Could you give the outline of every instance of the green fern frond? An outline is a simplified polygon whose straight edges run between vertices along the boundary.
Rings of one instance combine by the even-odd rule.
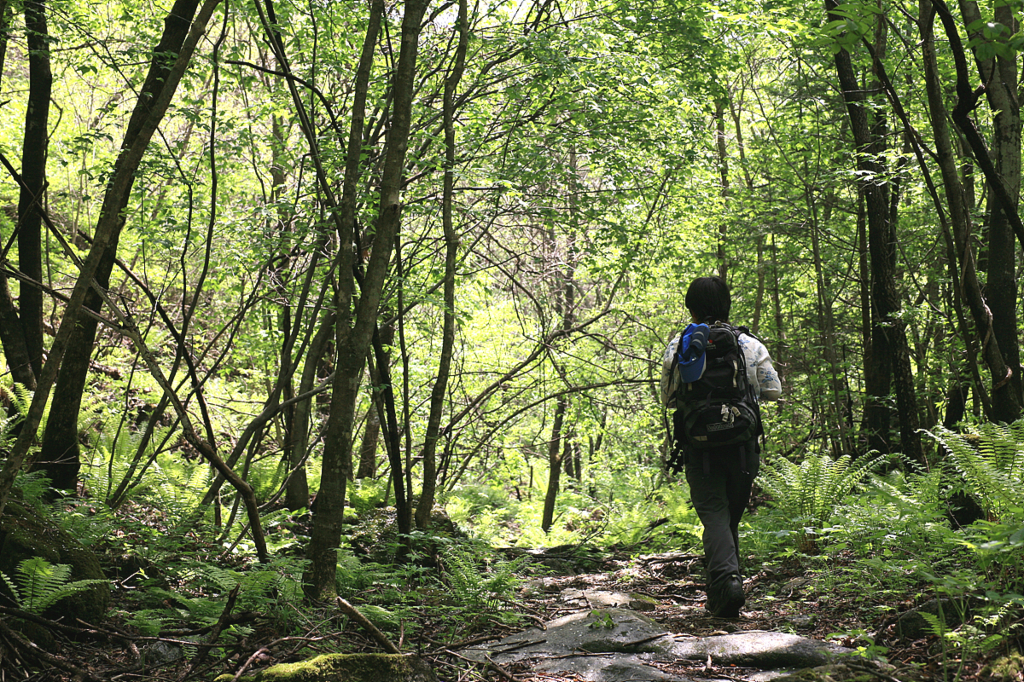
[[[13,383],[0,382],[0,395],[10,402],[13,408],[10,412],[16,415],[0,421],[0,434],[4,434],[12,423],[20,420],[21,416],[27,413],[33,397],[33,392],[20,383]]]
[[[23,501],[29,505],[38,508],[44,508],[47,504],[46,496],[51,488],[51,483],[45,472],[41,471],[23,471],[18,473],[15,484],[15,486],[21,493]]]
[[[16,602],[20,604],[22,600],[20,592],[15,584],[4,572],[0,571],[0,577],[6,585],[11,592]]]
[[[883,462],[881,457],[864,457],[855,461],[848,454],[833,460],[828,454],[808,455],[799,465],[780,457],[763,469],[762,487],[773,497],[777,508],[794,519],[801,519],[819,528],[824,526],[842,499]]]
[[[978,425],[976,433],[970,434],[955,433],[940,426],[928,434],[946,450],[946,463],[952,473],[959,476],[965,485],[965,491],[976,497],[988,513],[1001,514],[1011,509],[1024,507],[1024,419],[1009,426],[989,423]]]
[[[917,613],[926,621],[928,628],[935,637],[943,638],[946,634],[948,629],[945,622],[936,615],[920,609]]]
[[[445,550],[442,568],[443,577],[455,601],[473,607],[494,609],[496,604],[509,602],[521,582],[518,575],[523,569],[529,559],[523,558],[513,561],[498,561],[489,566],[478,565],[477,557],[470,549],[454,543]]]
[[[377,627],[388,628],[396,627],[400,625],[400,619],[398,615],[391,611],[379,606],[371,604],[357,606],[358,611]]]
[[[870,481],[870,486],[872,487],[886,499],[900,507],[908,509],[920,509],[923,505],[921,496],[904,491],[889,481],[877,476],[871,476]]]
[[[136,627],[143,636],[158,636],[166,620],[167,620],[163,612],[153,609],[144,609],[135,612],[126,620],[126,624]]]
[[[23,560],[17,567],[17,575],[20,586],[19,603],[22,609],[34,613],[41,613],[57,602],[92,588],[97,585],[107,585],[109,581],[98,579],[82,580],[69,582],[71,567],[65,564],[52,564],[40,556]],[[4,575],[4,579],[10,587],[10,580]]]
[[[208,580],[213,583],[224,592],[228,592],[236,587],[242,580],[242,576],[237,572],[225,569],[209,564],[199,564],[193,568],[196,574]]]
[[[13,409],[0,411],[0,449],[6,449],[8,442],[13,443],[15,426],[21,421],[28,409],[32,398],[32,393],[21,384],[0,381],[0,402],[8,401]]]

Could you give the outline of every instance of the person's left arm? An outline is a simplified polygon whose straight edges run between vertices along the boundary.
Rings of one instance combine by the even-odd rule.
[[[769,400],[771,401],[778,400],[781,395],[782,389],[781,379],[774,367],[769,353],[764,344],[750,336],[744,335],[739,338],[743,346],[747,365],[747,372],[748,378],[755,389],[759,401]]]

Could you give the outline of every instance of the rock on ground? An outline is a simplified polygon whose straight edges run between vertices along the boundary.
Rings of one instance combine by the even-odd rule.
[[[733,665],[764,670],[797,669],[818,666],[849,650],[819,641],[777,632],[745,632],[701,638],[694,637],[682,639],[651,619],[627,609],[609,608],[574,613],[548,623],[545,630],[533,628],[484,647],[476,647],[463,652],[469,659],[503,665],[528,661],[536,672],[573,673],[590,682],[649,682],[685,679],[664,672],[651,664],[669,664],[683,660],[711,660],[714,665]]]

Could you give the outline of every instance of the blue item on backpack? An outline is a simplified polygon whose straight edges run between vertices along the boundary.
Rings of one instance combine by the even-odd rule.
[[[702,324],[691,323],[683,332],[678,351],[678,368],[681,380],[685,383],[697,382],[703,375],[706,365],[706,358],[705,349],[710,331],[708,324]]]

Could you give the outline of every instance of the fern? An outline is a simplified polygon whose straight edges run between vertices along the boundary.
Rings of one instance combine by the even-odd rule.
[[[34,393],[22,384],[14,383],[9,384],[0,382],[0,402],[9,403],[13,409],[4,410],[13,416],[0,418],[0,446],[5,438],[9,437],[11,429],[28,411]]]
[[[229,592],[237,586],[241,582],[242,578],[241,574],[235,571],[227,570],[215,565],[205,564],[198,564],[191,569],[197,577],[203,578],[211,582],[224,592]]]
[[[158,636],[167,619],[164,615],[163,611],[152,609],[145,609],[136,611],[126,620],[126,624],[136,627],[143,636]]]
[[[50,480],[43,471],[20,471],[16,477],[15,488],[20,491],[23,501],[28,505],[40,510],[44,509],[47,505],[46,495],[51,488]]]
[[[19,605],[22,601],[21,595],[18,588],[10,578],[2,571],[0,571],[0,576],[7,587],[12,594],[15,600]]]
[[[884,459],[880,456],[872,458],[865,457],[854,461],[848,454],[834,460],[828,455],[823,453],[818,455],[809,455],[798,465],[780,457],[763,469],[762,487],[773,497],[777,508],[791,518],[800,519],[816,528],[823,527],[843,498],[870,473],[877,469]]]
[[[17,586],[4,572],[0,574],[22,609],[39,615],[58,602],[99,585],[109,585],[108,581],[100,579],[79,580],[69,582],[71,567],[65,564],[54,565],[39,556],[23,560],[17,567]]]
[[[1024,419],[1008,425],[986,423],[978,426],[976,433],[962,434],[953,432],[940,426],[934,432],[927,432],[947,451],[946,464],[965,482],[964,491],[976,497],[989,515],[1002,516],[1011,510],[1024,508]]]
[[[377,605],[368,604],[358,606],[357,610],[375,625],[381,628],[397,628],[401,623],[401,615]]]
[[[521,581],[517,574],[522,571],[528,558],[523,558],[513,561],[500,561],[489,567],[482,567],[477,564],[475,556],[471,549],[457,544],[451,544],[445,552],[442,567],[443,576],[455,601],[468,606],[492,609],[500,608],[503,603],[510,602]]]
[[[143,472],[139,470],[147,458],[152,456],[160,448],[164,448],[173,431],[172,426],[157,426],[140,461],[135,460],[136,453],[143,439],[143,434],[116,424],[114,420],[109,420],[102,427],[95,440],[95,445],[88,449],[88,466],[83,468],[82,477],[94,490],[111,491],[125,476],[134,480],[129,490],[138,485]]]

